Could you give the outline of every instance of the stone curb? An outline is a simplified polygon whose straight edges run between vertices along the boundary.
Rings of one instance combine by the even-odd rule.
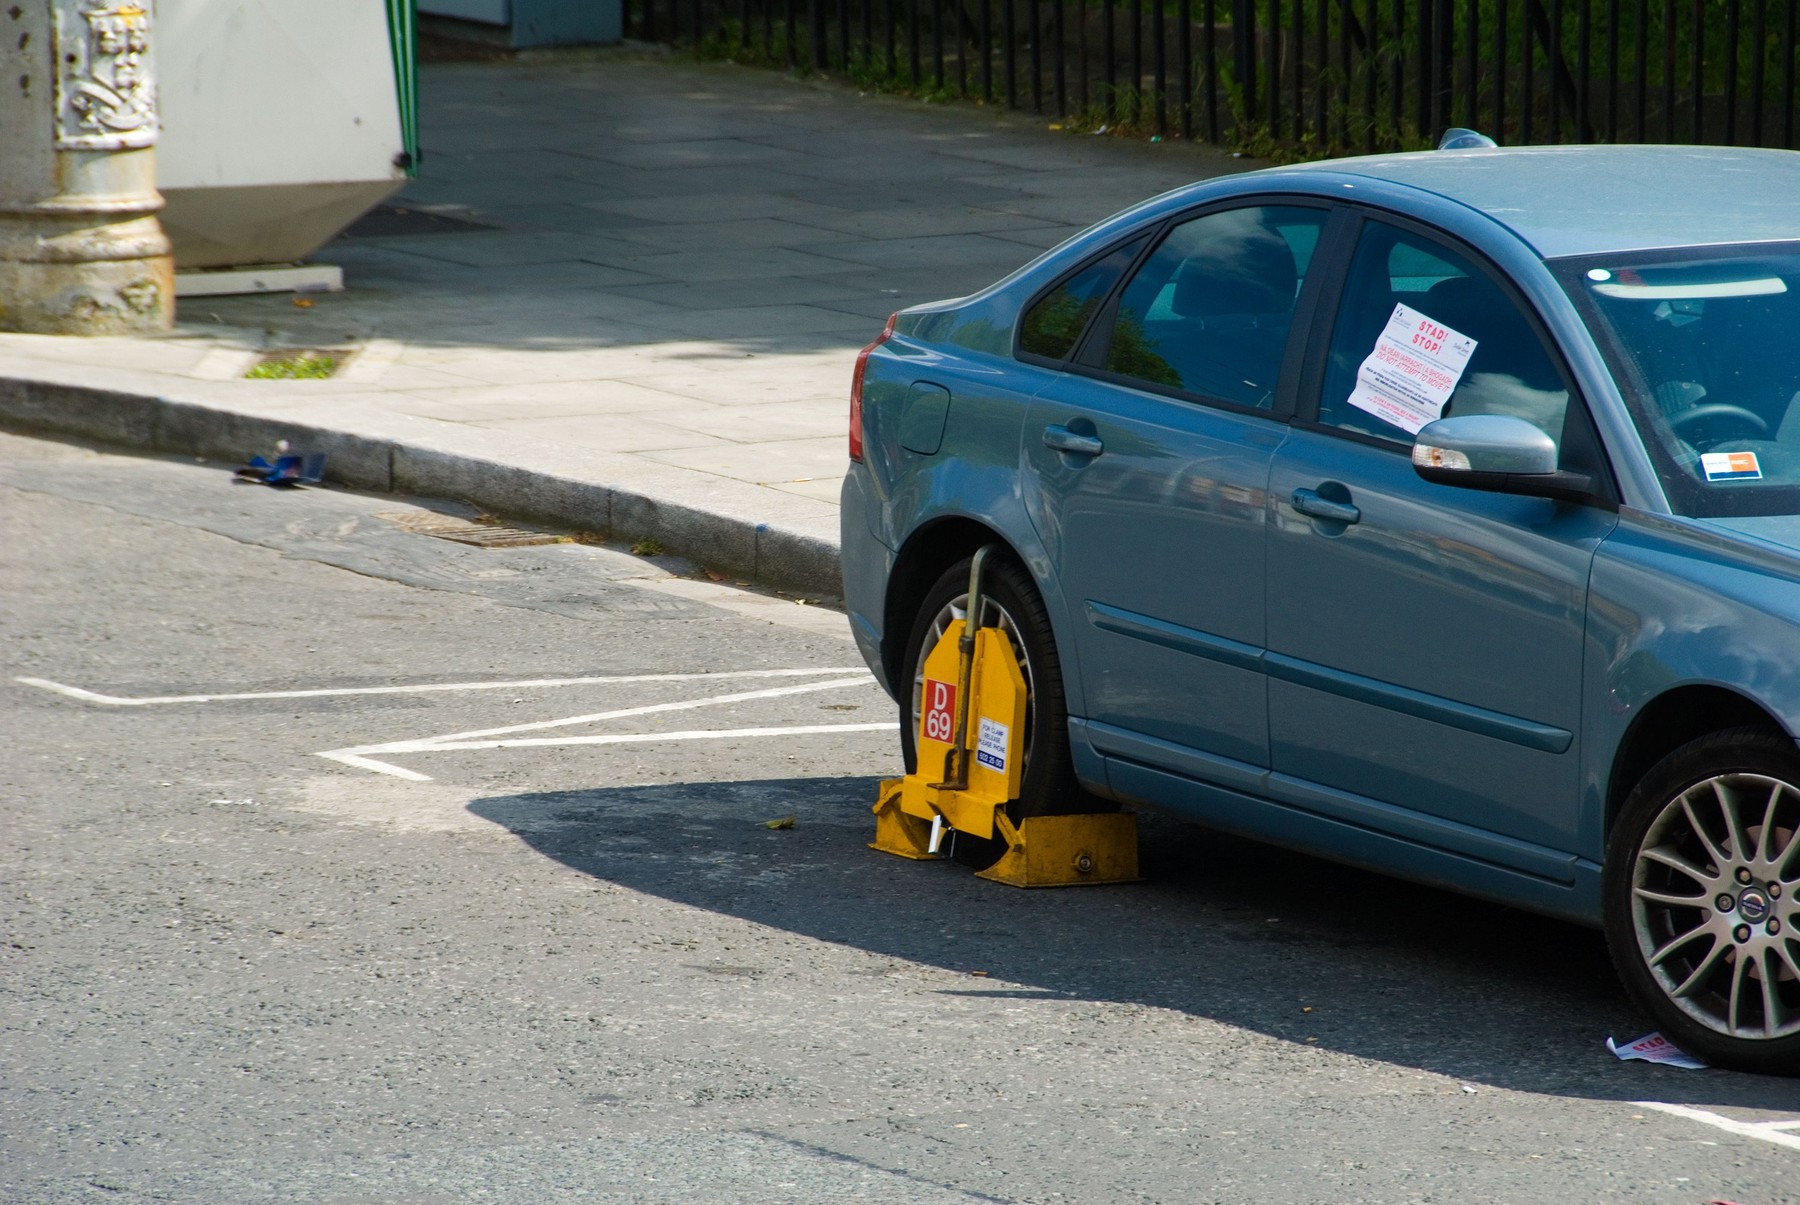
[[[377,435],[366,435],[270,416],[248,414],[183,400],[66,383],[0,377],[0,427],[19,433],[68,436],[122,449],[201,457],[231,463],[243,462],[248,449],[268,448],[284,438],[297,448],[326,453],[328,481],[370,491],[452,499],[501,515],[624,538],[656,540],[669,553],[737,575],[763,586],[802,594],[839,596],[842,564],[835,542],[745,517],[724,514],[621,485],[584,481],[502,461]]]

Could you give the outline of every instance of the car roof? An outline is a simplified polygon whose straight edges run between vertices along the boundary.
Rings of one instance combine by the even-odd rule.
[[[1635,145],[1526,147],[1404,153],[1353,158],[1276,168],[1257,174],[1268,180],[1286,175],[1377,180],[1435,194],[1478,210],[1510,228],[1545,259],[1667,247],[1800,239],[1800,153],[1752,148]]]

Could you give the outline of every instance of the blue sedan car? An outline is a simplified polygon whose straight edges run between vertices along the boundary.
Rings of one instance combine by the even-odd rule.
[[[1626,989],[1676,1043],[1720,1066],[1800,1072],[1800,342],[1800,154],[1720,147],[1451,149],[1276,168],[1179,189],[1105,220],[978,295],[904,310],[857,363],[841,524],[846,599],[862,654],[899,703],[909,764],[924,654],[963,607],[972,552],[993,545],[982,621],[1009,634],[1030,689],[1019,816],[1145,805],[1307,852],[1603,927]]]

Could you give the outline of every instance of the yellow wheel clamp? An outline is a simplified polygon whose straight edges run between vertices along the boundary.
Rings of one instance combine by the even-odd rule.
[[[1006,853],[979,877],[1022,887],[1059,886],[1129,882],[1138,880],[1135,815],[1122,812],[1028,817],[1014,824],[1006,809],[1020,794],[1027,690],[1011,640],[998,628],[978,626],[971,634],[966,620],[953,620],[925,659],[915,774],[882,781],[876,807],[876,837],[870,848],[914,859],[939,858],[947,831],[1006,842]],[[982,610],[981,573],[991,549],[983,547],[972,561],[967,613],[978,623]]]

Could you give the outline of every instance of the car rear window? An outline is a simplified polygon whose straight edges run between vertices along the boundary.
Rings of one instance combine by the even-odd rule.
[[[1146,238],[1140,237],[1123,245],[1067,278],[1043,296],[1028,309],[1021,326],[1019,346],[1025,352],[1057,361],[1068,358],[1097,309],[1119,277],[1135,259]]]
[[[1210,212],[1174,226],[1125,287],[1109,334],[1106,368],[1123,377],[1245,407],[1264,408],[1271,406],[1296,301],[1327,211],[1307,207],[1262,206]]]

